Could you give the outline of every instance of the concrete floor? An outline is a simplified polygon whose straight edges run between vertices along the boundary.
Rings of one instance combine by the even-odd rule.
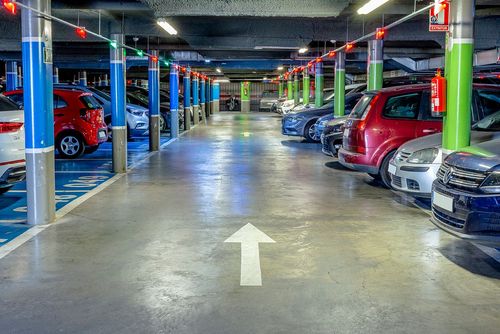
[[[400,197],[374,183],[365,174],[340,170],[338,165],[320,153],[319,146],[280,136],[280,117],[268,114],[219,114],[212,118],[209,126],[200,126],[144,163],[0,261],[0,333],[354,333],[498,333],[500,326],[500,266],[477,248],[440,232],[430,222],[426,213],[405,203]],[[223,242],[246,223],[251,223],[275,240],[275,244],[260,244],[263,286],[259,287],[240,287],[240,245]]]

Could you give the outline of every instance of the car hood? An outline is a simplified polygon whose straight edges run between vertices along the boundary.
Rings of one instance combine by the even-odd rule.
[[[127,103],[126,107],[129,108],[130,108],[141,111],[147,112],[149,110],[146,108],[135,104]]]
[[[500,171],[500,139],[496,139],[469,146],[449,156],[445,161],[451,165],[461,167],[465,169],[474,170],[483,172],[488,171]]]
[[[320,116],[325,115],[329,113],[333,113],[333,110],[329,108],[325,108],[323,109],[312,109],[295,112],[293,111],[288,114],[288,115],[293,116],[303,116],[307,118],[310,117],[316,116]]]
[[[402,145],[400,149],[402,151],[410,153],[429,148],[440,148],[442,145],[442,133],[426,136],[411,140]],[[500,138],[500,132],[496,131],[471,131],[471,143],[472,145]]]

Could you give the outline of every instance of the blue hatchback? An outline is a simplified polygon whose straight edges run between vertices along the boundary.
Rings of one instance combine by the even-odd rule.
[[[476,242],[487,246],[500,247],[500,138],[469,147],[460,152],[453,153],[446,158],[438,171],[437,178],[433,183],[432,202],[433,222],[439,227],[449,233],[463,239]]]

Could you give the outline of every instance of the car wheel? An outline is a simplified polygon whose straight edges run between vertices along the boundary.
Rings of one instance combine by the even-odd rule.
[[[342,140],[338,140],[336,141],[333,140],[329,141],[330,150],[333,156],[337,156],[338,152],[342,145]]]
[[[12,187],[13,186],[10,186],[6,187],[0,188],[0,194],[3,194],[10,190]]]
[[[394,155],[396,151],[391,151],[383,160],[380,169],[380,177],[385,187],[389,188],[390,190],[391,186],[391,178],[390,174],[388,170],[389,164],[389,162]]]
[[[160,133],[161,132],[165,132],[167,129],[167,123],[163,115],[160,115],[159,120]]]
[[[72,132],[64,133],[58,137],[57,146],[58,152],[61,157],[68,159],[73,159],[77,158],[81,156],[85,150],[85,144],[80,134]]]
[[[314,121],[310,121],[305,127],[304,132],[304,136],[308,142],[319,142],[320,140],[320,138],[316,136],[315,128],[314,124],[315,125],[316,120],[312,120]]]

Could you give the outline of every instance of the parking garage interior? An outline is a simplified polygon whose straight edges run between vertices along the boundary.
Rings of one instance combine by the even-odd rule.
[[[498,333],[500,326],[500,6],[496,0],[219,1],[95,0],[3,0],[0,9],[0,333]]]

